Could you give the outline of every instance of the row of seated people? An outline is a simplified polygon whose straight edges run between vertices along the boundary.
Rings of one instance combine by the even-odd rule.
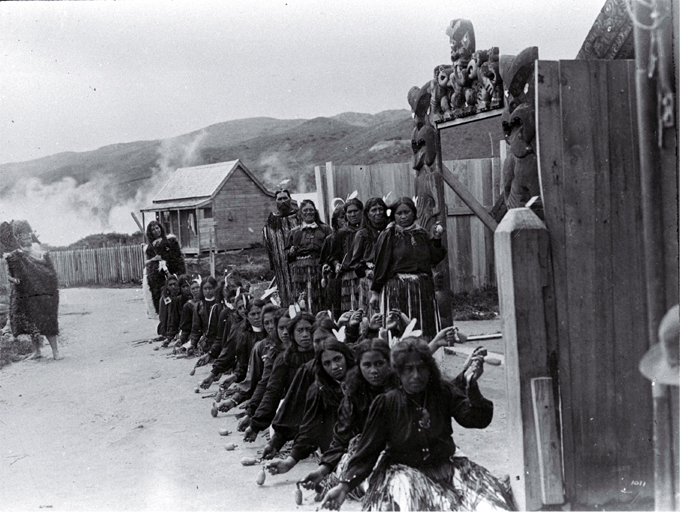
[[[239,405],[243,410],[238,426],[246,442],[254,442],[262,431],[273,432],[261,455],[271,475],[285,474],[302,460],[315,453],[320,454],[319,467],[304,477],[300,486],[315,490],[324,508],[338,509],[347,498],[362,500],[365,509],[440,510],[513,509],[514,503],[508,485],[500,482],[485,469],[455,452],[451,418],[463,427],[483,429],[491,423],[494,405],[482,395],[477,381],[484,371],[484,350],[475,350],[454,380],[445,379],[432,356],[440,347],[466,341],[465,335],[452,328],[442,329],[429,341],[409,326],[411,320],[399,310],[365,316],[361,309],[342,312],[336,323],[330,310],[313,315],[299,306],[304,300],[283,309],[276,301],[253,298],[243,287],[209,278],[199,281],[180,277],[174,285],[171,277],[164,292],[173,328],[167,328],[163,345],[198,355],[194,368],[213,363],[209,373],[199,385],[205,389],[219,383],[211,413],[215,416]]]

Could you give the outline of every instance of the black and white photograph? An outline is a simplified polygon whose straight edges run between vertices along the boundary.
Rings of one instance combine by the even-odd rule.
[[[309,511],[680,510],[680,285],[679,235],[680,11],[677,0],[223,0],[0,1],[0,509],[84,511]]]

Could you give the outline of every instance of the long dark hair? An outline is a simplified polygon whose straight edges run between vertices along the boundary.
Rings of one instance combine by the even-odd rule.
[[[373,338],[375,339],[365,340],[354,347],[354,352],[356,360],[356,365],[348,374],[345,380],[345,395],[361,409],[368,409],[372,400],[372,386],[366,381],[361,372],[360,366],[362,357],[366,353],[374,351],[380,353],[385,359],[387,365],[390,366],[390,349],[387,342],[379,338]],[[390,373],[385,383],[385,389],[398,387],[398,379],[396,373],[390,368]]]
[[[317,352],[315,358],[314,370],[318,387],[325,405],[337,408],[342,397],[341,387],[333,377],[329,375],[323,367],[321,360],[323,352],[330,350],[340,353],[344,356],[348,372],[355,367],[356,361],[354,355],[349,347],[345,344],[333,339],[328,339],[323,341],[321,347]]]
[[[334,231],[338,231],[340,229],[339,220],[341,218],[346,218],[345,212],[343,204],[339,204],[341,205],[336,206],[332,213],[331,220],[331,226]]]
[[[263,316],[264,309],[263,308],[267,305],[264,301],[259,299],[255,299],[247,302],[245,310],[246,316],[245,329],[252,331],[252,326],[248,320],[247,321],[247,316],[250,311],[253,307],[257,307],[261,308],[260,318],[264,317]]]
[[[345,214],[345,218],[347,213],[347,209],[352,205],[356,206],[362,213],[362,217],[360,217],[359,222],[359,227],[361,227],[363,223],[363,218],[364,206],[362,202],[357,198],[353,198],[348,200],[344,203],[343,208]],[[349,227],[349,222],[347,222],[347,226]],[[357,228],[352,228],[355,229]]]
[[[377,231],[382,229],[377,226],[373,225],[369,218],[368,214],[371,208],[376,205],[379,205],[383,207],[386,213],[388,208],[383,199],[379,197],[373,197],[368,200],[365,205],[363,212],[363,226]]]
[[[407,197],[399,197],[395,202],[390,205],[391,213],[389,220],[394,222],[395,218],[395,213],[398,207],[402,205],[406,206],[413,212],[414,216],[414,222],[418,221],[417,220],[417,210],[416,206],[414,202],[411,198]]]
[[[403,371],[406,361],[409,355],[416,354],[427,367],[429,371],[429,378],[428,387],[440,390],[442,386],[442,375],[431,353],[430,349],[426,340],[420,337],[410,337],[401,341],[394,346],[391,351],[392,366],[399,375]]]
[[[150,245],[155,239],[151,233],[151,227],[154,225],[158,225],[161,231],[161,237],[164,241],[168,239],[167,238],[164,227],[163,228],[162,224],[155,220],[151,220],[148,224],[146,230],[146,235],[147,241]]]
[[[204,301],[205,297],[203,293],[203,288],[206,283],[208,283],[212,285],[214,289],[214,297],[215,303],[221,302],[222,295],[219,289],[217,281],[214,277],[210,276],[202,280],[200,287],[200,294],[199,296],[200,300]]]

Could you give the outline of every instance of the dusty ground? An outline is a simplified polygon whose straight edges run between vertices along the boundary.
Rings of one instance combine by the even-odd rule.
[[[240,458],[257,455],[265,443],[261,437],[253,444],[244,444],[236,430],[235,411],[215,419],[210,416],[211,400],[193,391],[208,370],[202,367],[193,378],[188,375],[193,362],[170,358],[150,344],[137,345],[132,342],[155,335],[155,324],[146,318],[140,289],[62,289],[60,317],[62,361],[52,361],[48,345],[42,350],[46,357],[39,361],[23,361],[0,369],[0,478],[2,510],[50,508],[76,510],[266,510],[317,509],[309,491],[302,506],[294,506],[294,482],[316,466],[312,461],[303,461],[287,475],[269,477],[261,488],[254,483],[260,467],[241,467]],[[505,446],[505,384],[503,368],[488,366],[481,382],[482,391],[497,405],[492,426],[480,432],[454,426],[454,437],[463,452],[498,475],[504,474],[507,461]],[[457,322],[461,329],[469,334],[499,332],[500,321]],[[447,374],[453,375],[465,359],[450,355],[445,357]],[[490,350],[502,352],[502,341],[485,343]],[[233,442],[239,446],[233,452],[224,451],[224,445]],[[359,510],[359,504],[348,502],[342,510]],[[221,427],[234,431],[225,438],[217,434]]]

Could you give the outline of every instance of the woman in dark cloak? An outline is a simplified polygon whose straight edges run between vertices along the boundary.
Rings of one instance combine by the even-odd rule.
[[[171,234],[166,235],[163,226],[157,221],[153,220],[148,223],[146,232],[147,244],[145,251],[146,258],[145,263],[146,280],[151,293],[152,302],[157,315],[159,311],[159,304],[163,288],[165,284],[166,275],[171,274],[182,275],[186,270],[183,254],[175,236]]]
[[[11,224],[6,222],[0,226],[0,246],[5,254],[10,282],[10,307],[9,314],[12,333],[15,337],[23,334],[30,335],[35,350],[31,358],[36,359],[41,357],[41,336],[47,337],[55,360],[62,359],[58,349],[56,337],[59,331],[58,318],[59,295],[57,274],[49,254],[40,250],[37,239],[27,221],[12,221]]]

